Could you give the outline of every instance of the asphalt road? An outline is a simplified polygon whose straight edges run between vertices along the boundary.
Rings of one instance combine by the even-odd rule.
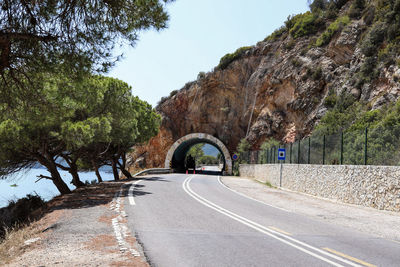
[[[273,203],[264,204],[240,195],[221,184],[218,176],[171,174],[145,178],[132,186],[125,208],[128,217],[128,225],[135,233],[151,266],[320,266],[400,266],[400,243],[371,236],[311,219],[273,206]]]

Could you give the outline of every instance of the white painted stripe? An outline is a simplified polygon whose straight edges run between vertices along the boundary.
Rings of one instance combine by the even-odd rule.
[[[136,205],[133,194],[135,187],[141,180],[139,180],[135,182],[130,186],[128,194],[128,197],[130,205]]]
[[[229,187],[222,183],[221,178],[222,177],[218,176],[218,182],[224,187],[231,191],[244,197],[260,203],[271,207],[274,208],[287,212],[291,213],[292,212],[286,209],[282,208],[269,204],[266,203],[251,197],[237,191]]]
[[[187,178],[184,182],[182,186],[185,192],[189,194],[193,198],[202,204],[220,213],[229,217],[262,233],[280,241],[301,251],[314,257],[331,264],[334,266],[343,266],[311,251],[306,249],[307,248],[334,259],[350,265],[350,266],[361,267],[359,265],[347,260],[312,246],[288,236],[261,225],[232,212],[221,207],[202,197],[193,191],[190,187],[190,182],[194,176],[192,175]],[[299,245],[293,244],[295,243]]]

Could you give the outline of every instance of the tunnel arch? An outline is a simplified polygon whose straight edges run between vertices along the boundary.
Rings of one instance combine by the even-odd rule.
[[[216,147],[222,154],[225,160],[224,173],[231,175],[232,173],[232,160],[229,151],[225,145],[221,141],[215,137],[211,135],[203,133],[192,133],[181,138],[176,141],[170,148],[167,154],[165,161],[165,168],[170,168],[170,165],[172,162],[177,160],[180,161],[184,160],[186,153],[190,148],[192,146],[199,143],[207,143]]]

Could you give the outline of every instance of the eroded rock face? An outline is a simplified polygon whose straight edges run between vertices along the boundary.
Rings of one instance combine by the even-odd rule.
[[[310,47],[311,37],[295,39],[295,45],[288,45],[294,42],[290,36],[273,41],[260,42],[240,58],[234,61],[224,70],[217,69],[188,84],[174,95],[163,101],[156,108],[163,118],[160,133],[146,145],[137,148],[133,156],[145,156],[146,167],[163,167],[165,156],[170,146],[178,139],[188,134],[197,132],[210,134],[222,141],[233,154],[241,138],[246,138],[256,150],[268,138],[273,137],[284,142],[290,142],[309,134],[327,110],[324,104],[324,99],[332,89],[338,95],[346,91],[357,98],[371,103],[374,108],[378,108],[388,101],[396,101],[400,95],[400,77],[399,66],[390,66],[381,70],[380,77],[372,84],[366,84],[361,88],[356,88],[352,79],[364,60],[359,48],[359,39],[365,29],[363,21],[353,21],[340,32],[335,35],[326,47]]]

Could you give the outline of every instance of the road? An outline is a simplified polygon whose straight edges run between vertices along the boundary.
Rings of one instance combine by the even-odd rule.
[[[322,266],[400,266],[400,243],[371,236],[308,218],[273,206],[273,203],[265,204],[236,193],[224,186],[218,176],[171,174],[148,177],[133,185],[130,191],[131,195],[125,204],[129,227],[135,233],[151,266]]]

